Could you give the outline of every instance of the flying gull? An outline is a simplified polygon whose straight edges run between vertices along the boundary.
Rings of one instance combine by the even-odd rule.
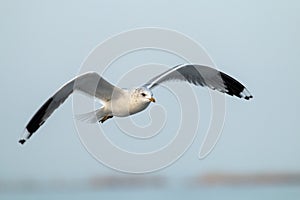
[[[248,100],[253,97],[245,87],[240,82],[228,75],[213,68],[207,66],[192,64],[183,64],[174,67],[153,78],[143,85],[139,87],[127,89],[128,88],[120,88],[111,84],[98,74],[95,72],[88,72],[76,77],[65,84],[52,96],[44,103],[27,124],[22,137],[19,141],[19,143],[24,144],[39,128],[50,116],[74,91],[78,91],[90,96],[95,97],[100,100],[100,101],[103,106],[93,112],[80,115],[78,118],[91,122],[100,122],[102,123],[115,116],[118,117],[125,117],[139,112],[147,108],[150,103],[155,101],[151,90],[160,84],[167,81],[174,80],[186,81],[195,85],[206,86],[210,88],[232,96],[236,96]]]

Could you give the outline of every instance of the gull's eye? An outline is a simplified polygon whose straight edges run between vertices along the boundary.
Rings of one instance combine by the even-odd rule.
[[[141,93],[141,94],[144,98],[146,95],[145,93]]]

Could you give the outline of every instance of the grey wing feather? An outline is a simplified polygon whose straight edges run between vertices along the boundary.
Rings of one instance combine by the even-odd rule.
[[[46,101],[34,115],[31,119],[26,126],[23,137],[19,142],[22,144],[31,137],[33,133],[37,131],[38,129],[54,111],[56,109],[75,91],[79,91],[85,94],[96,97],[102,101],[109,101],[112,95],[116,95],[121,94],[123,90],[113,85],[108,82],[95,72],[88,72],[76,77],[68,82],[64,85],[51,97]]]
[[[167,81],[173,80],[177,80],[186,81],[195,85],[206,86],[214,90],[217,90],[221,92],[226,93],[232,96],[236,96],[242,98],[247,99],[247,100],[253,97],[249,92],[240,82],[228,75],[213,68],[201,65],[185,64],[179,65],[174,67],[155,77],[146,83],[144,87],[151,89],[160,84]]]
[[[109,101],[111,98],[112,94],[117,95],[123,92],[123,90],[113,85],[107,81],[98,74],[95,72],[90,72],[83,74],[70,81],[70,87],[66,88],[67,93],[72,90],[80,91],[81,92],[87,94],[91,96],[95,96],[96,97],[102,101]]]

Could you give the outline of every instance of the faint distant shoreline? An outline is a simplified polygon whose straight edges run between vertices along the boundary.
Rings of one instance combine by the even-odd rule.
[[[214,173],[209,173],[202,175],[199,176],[194,179],[193,183],[197,185],[204,185],[208,186],[219,185],[231,185],[235,186],[256,185],[275,185],[286,184],[290,185],[292,184],[296,185],[300,185],[300,172],[292,173],[284,173],[286,172],[278,173],[273,173],[275,172],[269,173],[232,173],[220,172],[216,172]]]
[[[50,190],[61,191],[70,190],[74,191],[87,190],[98,190],[112,188],[163,188],[172,185],[173,179],[169,177],[154,175],[104,175],[102,176],[94,176],[90,178],[78,179],[65,179],[43,180],[27,179],[11,181],[0,180],[0,192],[17,192],[24,191],[28,192],[37,191],[46,191]],[[181,180],[183,181],[178,184],[184,186],[191,187],[203,187],[226,186],[258,186],[281,185],[300,185],[300,172],[292,173],[238,173],[216,172],[211,172]]]

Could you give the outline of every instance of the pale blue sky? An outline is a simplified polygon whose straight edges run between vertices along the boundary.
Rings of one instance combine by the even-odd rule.
[[[227,116],[221,139],[210,156],[203,160],[198,160],[197,155],[201,141],[201,136],[184,157],[171,167],[159,173],[174,175],[197,174],[214,170],[247,172],[264,171],[297,171],[300,167],[299,153],[300,149],[300,140],[298,119],[300,94],[299,89],[300,62],[299,58],[300,48],[300,17],[299,13],[300,5],[299,1],[197,1],[193,2],[167,1],[155,1],[146,2],[137,1],[121,2],[113,1],[2,1],[0,8],[0,45],[0,63],[2,74],[0,81],[2,96],[0,108],[1,129],[0,152],[1,165],[0,179],[8,180],[32,177],[39,179],[89,177],[96,174],[116,173],[101,165],[90,156],[81,144],[74,127],[72,116],[71,100],[67,101],[46,123],[39,131],[37,135],[22,148],[16,141],[30,118],[39,106],[60,86],[75,75],[84,59],[93,48],[107,38],[120,32],[139,27],[152,26],[177,30],[191,37],[203,46],[220,69],[232,75],[245,83],[255,98],[249,102],[227,97]],[[203,95],[203,116],[209,99],[208,91],[199,89],[199,94]],[[203,137],[205,127],[198,131]],[[177,64],[175,59],[172,64]]]

